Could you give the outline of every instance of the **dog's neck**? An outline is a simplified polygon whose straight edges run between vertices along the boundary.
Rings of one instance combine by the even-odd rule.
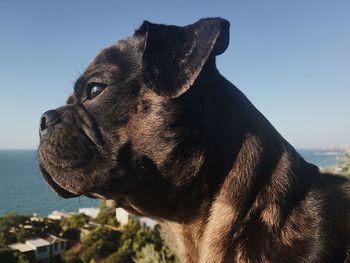
[[[300,184],[305,184],[301,189],[309,187],[304,176],[307,170],[313,173],[317,172],[316,168],[307,164],[291,146],[286,142],[263,116],[243,95],[231,84],[217,73],[213,79],[200,80],[199,85],[205,85],[199,88],[206,89],[208,93],[197,99],[202,100],[203,104],[210,103],[211,112],[205,114],[207,127],[205,128],[207,145],[203,165],[206,169],[200,169],[195,180],[185,195],[178,204],[178,222],[165,221],[164,224],[172,235],[180,255],[189,262],[220,262],[227,257],[239,259],[239,248],[244,236],[248,241],[251,235],[254,243],[258,242],[256,236],[260,228],[265,234],[281,230],[294,206],[298,203],[304,192],[293,193],[293,189]],[[282,212],[279,200],[286,200]],[[246,112],[248,116],[238,116],[237,112]],[[232,241],[229,248],[226,240]],[[209,87],[214,83],[219,86]],[[224,97],[228,101],[221,101]],[[210,91],[215,88],[215,92]]]

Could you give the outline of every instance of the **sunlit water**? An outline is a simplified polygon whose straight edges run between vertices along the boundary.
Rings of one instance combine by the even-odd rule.
[[[10,211],[14,211],[22,213],[36,213],[39,215],[46,215],[50,213],[54,210],[76,211],[81,207],[89,207],[98,205],[98,201],[90,199],[84,197],[68,199],[61,198],[50,189],[41,176],[38,167],[36,160],[36,154],[35,150],[15,151],[0,150],[0,215]]]
[[[98,205],[98,201],[89,199],[84,197],[79,198],[65,199],[61,198],[50,189],[41,177],[36,160],[36,152],[33,150],[17,151],[19,150],[0,150],[0,216],[9,211],[15,211],[21,213],[35,213],[46,216],[54,210],[76,211],[81,207],[89,207]],[[302,156],[308,161],[322,167],[332,166],[336,164],[336,155],[320,155],[311,150],[299,150]]]

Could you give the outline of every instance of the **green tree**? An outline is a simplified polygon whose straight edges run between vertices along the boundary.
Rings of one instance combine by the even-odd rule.
[[[30,216],[26,215],[22,215],[15,213],[9,213],[0,218],[0,243],[7,244],[18,242],[23,242],[27,240],[35,237],[40,236],[46,233],[50,233],[54,235],[58,235],[62,232],[62,228],[57,220],[51,220],[46,218],[42,218],[37,221],[31,221]]]
[[[154,244],[146,244],[140,251],[136,253],[136,255],[134,259],[135,263],[166,263],[165,258],[161,256],[163,255],[157,251],[156,250]]]
[[[78,253],[72,250],[67,250],[69,251],[65,252],[62,259],[63,259],[63,262],[68,263],[83,263],[83,262]]]
[[[89,221],[89,217],[84,214],[80,213],[78,214],[74,214],[68,217],[61,220],[60,224],[63,230],[63,237],[65,238],[74,240],[79,241],[80,239],[80,228],[81,228],[86,225]]]
[[[120,246],[117,251],[105,259],[103,263],[121,262],[125,263],[134,262],[133,258],[139,253],[146,244],[153,244],[158,247],[157,238],[155,234],[149,226],[148,228],[145,224],[141,224],[138,220],[130,220],[126,225],[122,227],[121,231],[122,233],[120,239]]]
[[[163,239],[161,230],[159,225],[156,225],[153,229],[135,220],[130,220],[128,224],[122,227],[121,232],[120,245],[119,249],[101,262],[106,263],[130,263],[135,262],[142,263],[155,262],[164,263],[162,262],[172,263],[179,262],[174,255],[165,244]]]
[[[29,261],[19,252],[2,245],[0,245],[0,262],[13,263],[29,263]]]
[[[118,249],[120,238],[120,233],[116,231],[109,229],[105,227],[98,227],[92,231],[86,236],[83,238],[82,243],[84,248],[83,249],[80,256],[83,262],[89,262],[93,259],[99,260],[107,257]]]
[[[141,223],[137,220],[130,220],[127,224],[123,226],[122,231],[121,242],[122,246],[119,250],[120,254],[122,254],[125,258],[126,256],[131,263],[133,258],[139,249],[147,243],[146,240],[150,241],[147,235],[148,231],[146,235],[144,235]]]
[[[116,218],[115,211],[115,209],[112,209],[108,207],[105,200],[101,200],[100,205],[99,204],[100,211],[98,215],[94,220],[94,222],[98,223],[103,225],[106,224],[118,227],[120,225]]]
[[[68,229],[76,228],[80,228],[87,224],[89,222],[89,218],[87,215],[80,213],[76,214],[73,214],[70,216],[62,219],[61,221],[61,225],[64,231]]]
[[[168,246],[166,240],[166,234],[161,228],[159,224],[157,224],[154,228],[153,230],[155,234],[156,238],[156,245],[155,247],[156,251],[160,254],[160,258],[164,261],[162,262],[173,263],[180,263],[180,262],[174,253]]]
[[[132,254],[133,254],[131,240],[129,239],[128,238],[116,252],[112,254],[102,261],[102,263],[133,263]]]
[[[81,232],[79,228],[72,228],[68,229],[64,231],[63,230],[62,236],[63,238],[71,240],[78,241],[80,240],[80,236]]]
[[[59,236],[62,231],[62,228],[59,220],[54,220],[47,218],[43,218],[37,221],[32,221],[31,223],[34,235],[36,236],[40,236],[46,233],[48,233],[52,234],[56,236]]]
[[[16,242],[20,242],[29,237],[30,239],[32,230],[27,228],[24,228],[24,226],[30,224],[30,216],[24,215],[20,215],[16,213],[11,212],[6,214],[2,217],[0,219],[0,243],[7,244],[8,244]]]

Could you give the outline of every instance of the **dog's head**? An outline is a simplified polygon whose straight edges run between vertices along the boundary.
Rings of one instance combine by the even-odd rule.
[[[64,106],[44,113],[41,119],[40,130],[41,141],[38,151],[39,166],[44,178],[57,193],[64,197],[84,195],[116,200],[118,204],[142,214],[162,216],[161,207],[171,204],[170,200],[180,193],[191,181],[203,163],[204,139],[201,135],[200,126],[206,112],[201,112],[194,97],[189,94],[201,77],[205,81],[210,73],[210,68],[215,68],[214,57],[224,52],[228,45],[229,23],[225,20],[218,18],[207,18],[185,27],[181,27],[153,24],[147,21],[131,36],[100,52],[75,84],[74,91]]]

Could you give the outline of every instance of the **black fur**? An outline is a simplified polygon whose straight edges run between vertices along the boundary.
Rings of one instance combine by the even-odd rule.
[[[304,161],[239,90],[220,75],[215,64],[215,56],[224,52],[229,42],[229,22],[220,18],[201,19],[193,25],[182,27],[153,24],[147,21],[130,37],[104,50],[96,57],[76,83],[73,94],[69,97],[66,105],[56,109],[62,121],[42,130],[38,156],[40,168],[45,179],[57,193],[65,197],[84,195],[113,200],[116,204],[135,214],[148,216],[159,221],[168,232],[169,239],[183,262],[347,262],[349,246],[349,211],[350,185],[347,179],[333,175],[320,173],[317,167]],[[95,85],[106,88],[92,100],[89,93]]]

